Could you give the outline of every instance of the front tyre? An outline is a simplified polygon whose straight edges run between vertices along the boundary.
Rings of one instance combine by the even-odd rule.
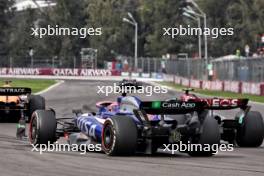
[[[258,147],[262,144],[264,136],[264,125],[262,116],[259,112],[255,111],[249,111],[245,117],[243,119],[241,126],[238,128],[237,133],[236,141],[239,147]]]
[[[102,150],[108,155],[114,156],[117,155],[131,155],[135,153],[137,142],[137,128],[135,123],[131,118],[124,116],[115,116],[111,118],[108,118],[105,122],[103,126],[102,137]]]
[[[35,145],[38,144],[43,144],[54,143],[56,140],[56,125],[57,127],[55,115],[53,111],[47,110],[38,110],[33,113],[30,123],[29,134],[30,143]]]

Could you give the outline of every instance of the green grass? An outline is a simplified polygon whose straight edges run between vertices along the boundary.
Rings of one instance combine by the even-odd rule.
[[[33,93],[35,93],[43,90],[56,83],[56,81],[54,80],[50,80],[34,79],[0,79],[0,86],[3,86],[5,80],[9,80],[12,81],[11,86],[14,87],[27,87],[31,88]]]
[[[225,97],[228,98],[247,98],[251,101],[257,102],[264,103],[264,96],[255,95],[247,94],[242,94],[230,92],[218,91],[207,90],[199,89],[195,89],[195,93],[196,91],[197,93],[209,96]],[[174,84],[170,82],[158,82],[159,84],[168,86],[173,88],[177,90],[178,91],[182,91],[182,89],[187,88],[187,87],[179,85]]]

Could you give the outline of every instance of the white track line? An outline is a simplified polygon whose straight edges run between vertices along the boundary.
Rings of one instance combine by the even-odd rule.
[[[39,92],[35,93],[35,95],[39,95],[45,93],[58,86],[62,84],[63,83],[65,82],[63,80],[59,80],[58,82],[57,80],[57,83],[52,85],[45,89]]]

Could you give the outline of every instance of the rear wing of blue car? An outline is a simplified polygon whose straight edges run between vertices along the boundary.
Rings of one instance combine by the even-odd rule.
[[[30,88],[20,87],[0,87],[0,95],[3,96],[16,96],[20,95],[31,94],[31,92],[32,92]]]
[[[203,111],[206,104],[205,102],[188,102],[177,100],[172,100],[170,101],[155,101],[141,102],[140,106],[140,110],[142,110],[146,112],[148,114],[157,114],[155,115],[164,114],[183,114],[190,113],[196,111]]]

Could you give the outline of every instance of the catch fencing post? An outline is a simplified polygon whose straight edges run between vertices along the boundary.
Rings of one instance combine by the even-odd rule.
[[[150,73],[150,58],[147,58],[148,62],[148,73]]]
[[[153,58],[154,62],[154,72],[157,73],[157,58]]]
[[[13,58],[11,56],[9,59],[9,67],[12,68],[13,66]]]

